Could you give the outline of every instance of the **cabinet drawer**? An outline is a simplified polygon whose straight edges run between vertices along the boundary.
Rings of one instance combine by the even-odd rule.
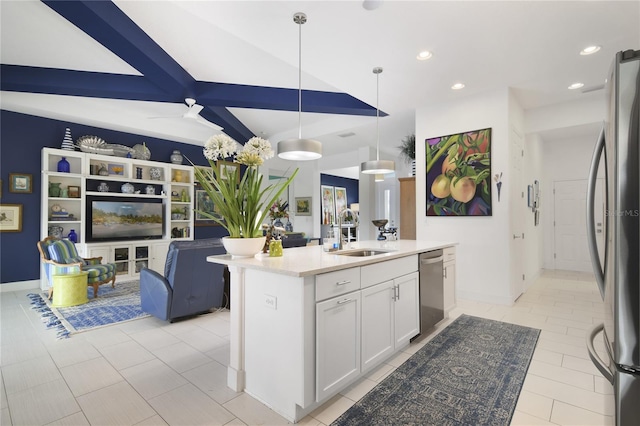
[[[318,301],[337,296],[356,290],[360,289],[360,284],[361,280],[360,275],[360,267],[353,268],[322,274],[316,276],[316,301]]]
[[[362,288],[364,288],[405,275],[418,270],[418,255],[412,255],[403,258],[395,259],[361,267],[361,272]]]
[[[444,262],[455,260],[455,256],[456,256],[455,252],[455,248],[453,245],[452,247],[448,247],[443,249]]]

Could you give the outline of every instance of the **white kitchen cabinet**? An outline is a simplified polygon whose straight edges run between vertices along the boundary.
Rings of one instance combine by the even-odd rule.
[[[395,290],[394,281],[390,280],[377,285],[366,288],[362,290],[362,371],[366,372],[393,353],[394,349],[394,300]]]
[[[455,308],[457,304],[456,297],[456,270],[455,247],[448,247],[443,250],[443,254],[444,258],[443,267],[444,305],[444,312],[446,317],[449,317],[449,312]]]
[[[316,391],[317,401],[321,401],[343,388],[345,384],[359,376],[360,372],[361,295],[361,291],[355,291],[316,304],[316,358],[317,362]]]
[[[377,365],[398,349],[409,343],[410,339],[419,333],[419,314],[418,273],[414,272],[407,275],[366,288],[362,290],[362,371],[366,372]]]
[[[394,334],[395,342],[395,349],[409,343],[410,339],[415,336],[420,332],[419,304],[419,274],[415,272],[393,280],[397,291],[394,307],[395,317],[395,330]]]

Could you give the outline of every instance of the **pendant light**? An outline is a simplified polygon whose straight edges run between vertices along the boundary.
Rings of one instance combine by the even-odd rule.
[[[320,142],[315,140],[302,138],[302,131],[301,116],[302,104],[301,100],[302,96],[301,83],[301,27],[307,20],[306,14],[299,12],[294,14],[293,19],[295,23],[299,25],[299,80],[298,101],[299,127],[298,138],[284,140],[279,142],[277,146],[278,157],[287,160],[302,161],[318,159],[322,157],[322,146]]]
[[[379,75],[384,70],[380,67],[375,67],[372,72],[376,75],[377,89],[376,110],[377,108],[376,119],[377,147],[376,151],[377,155],[376,160],[372,160],[361,163],[361,173],[366,174],[380,175],[382,174],[393,173],[395,169],[395,165],[393,161],[387,160],[380,160],[379,155]]]

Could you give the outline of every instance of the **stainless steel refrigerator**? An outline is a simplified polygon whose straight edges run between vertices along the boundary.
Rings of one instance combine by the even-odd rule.
[[[638,425],[640,421],[640,190],[640,139],[639,135],[640,117],[640,51],[629,50],[617,54],[611,68],[606,85],[608,112],[592,159],[587,196],[587,231],[591,258],[598,285],[605,304],[605,320],[591,331],[587,344],[590,357],[603,376],[613,384],[615,397],[615,425]],[[606,186],[604,224],[605,239],[604,253],[598,253],[594,215],[595,184],[601,159],[603,161]],[[607,353],[601,357],[596,353],[593,341],[601,335]]]

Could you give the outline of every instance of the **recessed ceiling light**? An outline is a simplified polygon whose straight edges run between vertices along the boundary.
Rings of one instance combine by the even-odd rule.
[[[429,51],[422,51],[417,55],[417,59],[423,61],[428,59],[432,57],[432,53]]]
[[[590,55],[597,52],[601,49],[601,47],[596,45],[592,45],[594,46],[589,46],[583,49],[580,53],[580,55]]]
[[[579,82],[575,82],[577,83],[574,83],[569,86],[568,87],[569,90],[573,90],[578,89],[584,86],[584,84]]]
[[[451,89],[455,90],[459,90],[465,87],[465,84],[461,83],[455,83],[452,87],[451,85]]]

